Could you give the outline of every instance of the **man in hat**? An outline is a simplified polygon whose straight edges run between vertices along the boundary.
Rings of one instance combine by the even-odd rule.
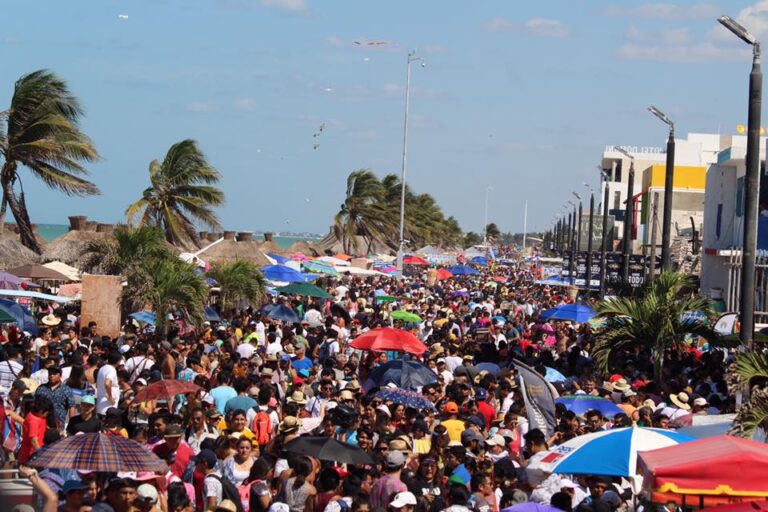
[[[92,433],[101,431],[101,423],[95,412],[95,397],[92,395],[86,395],[82,397],[80,404],[81,414],[71,418],[67,426],[66,430],[69,436],[79,433]]]
[[[221,503],[223,498],[223,491],[222,476],[220,472],[215,469],[217,462],[216,454],[212,450],[204,449],[192,459],[195,464],[195,471],[204,475],[201,489],[197,487],[197,491],[201,493],[204,510],[212,510],[216,508],[217,504]]]
[[[682,392],[675,394],[670,393],[669,398],[670,404],[666,407],[662,409],[661,414],[667,416],[670,422],[674,423],[681,418],[690,414],[691,408],[689,394]]]
[[[59,512],[80,512],[84,499],[84,495],[87,488],[86,484],[79,480],[67,480],[63,485],[60,492],[64,499],[64,503],[59,508]]]
[[[61,369],[57,366],[53,366],[48,369],[48,382],[38,387],[34,396],[42,396],[52,401],[54,408],[54,414],[60,431],[63,431],[67,423],[68,419],[76,414],[75,400],[73,391],[67,385],[62,382]]]
[[[400,451],[390,451],[386,457],[384,467],[384,473],[373,485],[370,496],[372,508],[385,508],[389,503],[389,497],[397,493],[408,492],[408,487],[401,481],[401,474],[406,462],[405,456]]]
[[[179,425],[172,423],[166,427],[162,442],[153,447],[153,451],[158,457],[166,461],[170,467],[171,472],[179,478],[183,477],[187,466],[192,458],[196,455],[192,449],[182,438],[182,430]]]
[[[311,370],[314,366],[312,361],[306,355],[306,347],[302,344],[298,344],[296,347],[296,356],[292,360],[291,365],[297,372],[304,369],[307,370]]]

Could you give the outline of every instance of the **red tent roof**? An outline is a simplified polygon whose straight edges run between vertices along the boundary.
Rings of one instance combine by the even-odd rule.
[[[731,436],[718,436],[677,445],[662,449],[639,453],[638,462],[639,470],[644,476],[644,484],[659,493],[668,493],[700,495],[718,495],[768,497],[768,444],[761,443]]]

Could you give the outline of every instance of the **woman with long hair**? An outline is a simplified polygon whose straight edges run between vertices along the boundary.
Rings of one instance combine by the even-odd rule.
[[[272,496],[271,481],[274,475],[274,462],[270,457],[262,456],[254,461],[248,478],[245,483],[250,486],[249,512],[267,512],[272,504]]]
[[[293,460],[292,467],[293,475],[285,481],[282,494],[282,501],[288,505],[290,512],[313,512],[315,497],[317,493],[316,489],[311,481],[311,475],[313,475],[313,467],[311,461],[306,457],[302,456]]]

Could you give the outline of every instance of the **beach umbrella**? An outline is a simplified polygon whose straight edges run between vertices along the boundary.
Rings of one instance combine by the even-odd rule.
[[[550,505],[537,503],[538,502],[528,501],[530,502],[525,502],[509,507],[503,509],[499,512],[564,512],[556,507]]]
[[[275,289],[279,292],[288,295],[296,295],[326,299],[332,298],[332,295],[317,286],[310,283],[295,283]]]
[[[9,290],[19,290],[23,282],[23,280],[17,276],[6,272],[0,272],[0,289]]]
[[[302,253],[296,252],[291,255],[290,258],[292,261],[305,262],[310,260],[310,258]]]
[[[118,436],[99,433],[86,433],[65,438],[41,448],[35,452],[26,464],[33,467],[42,468],[103,472],[143,471],[160,472],[165,473],[168,469],[166,463],[148,449],[135,441]]]
[[[503,276],[497,275],[495,277],[494,275],[491,279],[499,283],[503,283],[502,284],[507,282],[507,278]]]
[[[441,268],[437,270],[437,280],[445,280],[449,279],[453,277],[453,275],[449,270]]]
[[[475,256],[469,261],[472,263],[477,265],[486,266],[488,265],[488,259],[484,256]]]
[[[507,318],[503,316],[499,315],[492,317],[492,320],[498,322],[502,325],[505,325],[507,322]]]
[[[12,300],[6,299],[0,299],[0,307],[15,318],[15,322],[19,328],[37,337],[38,331],[36,319],[32,315],[27,307],[21,305]]]
[[[34,264],[28,264],[10,269],[6,272],[19,277],[41,281],[71,281],[68,277],[63,274],[42,265]]]
[[[605,416],[613,416],[617,414],[625,412],[611,401],[602,398],[584,394],[585,395],[567,395],[556,399],[555,402],[563,404],[567,410],[571,411],[578,415],[582,415],[590,410],[597,410]]]
[[[390,361],[373,369],[368,378],[363,385],[363,389],[367,392],[374,388],[385,386],[391,383],[402,389],[413,389],[437,382],[437,375],[431,370],[422,364],[416,361],[399,359]]]
[[[265,313],[267,317],[289,323],[297,323],[301,321],[297,313],[292,309],[282,304],[279,304],[272,308],[271,308]]]
[[[156,316],[154,312],[144,311],[140,311],[129,314],[129,316],[138,322],[152,325],[156,325]]]
[[[319,261],[335,266],[349,266],[351,265],[349,261],[337,258],[330,256],[321,256],[323,257],[316,258],[315,261]]]
[[[458,265],[447,268],[454,276],[473,275],[478,275],[479,273],[478,271],[472,268],[465,265]]]
[[[421,317],[413,313],[406,311],[402,310],[399,310],[392,312],[391,317],[392,319],[406,322],[411,323],[418,323],[422,321]]]
[[[553,473],[568,474],[579,474],[628,477],[636,473],[638,452],[659,449],[695,440],[694,437],[669,430],[638,427],[629,427],[600,431],[576,437],[550,450],[548,454],[541,459],[541,468]]]
[[[308,272],[317,273],[328,275],[335,276],[339,274],[337,270],[331,265],[327,263],[315,260],[311,261],[307,261],[303,263],[303,267],[304,271]]]
[[[428,266],[429,265],[427,261],[422,258],[415,256],[411,255],[413,256],[408,256],[403,259],[403,264],[410,265]]]
[[[16,318],[11,314],[9,312],[2,308],[0,308],[0,323],[6,324],[7,323],[16,323]]]
[[[470,293],[468,291],[464,290],[459,290],[451,293],[450,296],[451,298],[464,297],[470,297]]]
[[[266,255],[270,258],[274,260],[278,264],[284,264],[292,260],[276,253],[267,253]]]
[[[171,398],[181,394],[193,393],[199,391],[204,388],[189,382],[178,380],[161,380],[153,383],[143,389],[135,395],[134,400],[138,403],[152,400],[165,399],[171,400]]]
[[[311,279],[307,276],[298,271],[284,265],[271,265],[262,267],[262,272],[267,280],[290,283],[297,282],[305,282]]]
[[[385,295],[380,295],[382,296],[377,296],[376,299],[379,302],[394,302],[396,299],[393,297]]]
[[[372,329],[357,337],[350,343],[350,347],[360,350],[376,351],[377,352],[392,351],[405,352],[417,355],[421,355],[428,351],[428,347],[415,336],[409,332],[399,329],[387,327],[378,328]]]
[[[427,398],[423,395],[415,392],[397,388],[388,388],[388,387],[377,392],[374,396],[381,399],[383,401],[389,401],[419,410],[423,410],[426,409],[431,410],[435,409],[434,404]]]
[[[540,317],[542,321],[555,320],[560,320],[577,322],[582,323],[588,321],[596,315],[594,311],[588,306],[577,304],[564,304],[547,310],[541,313]]]
[[[301,436],[286,444],[283,448],[287,451],[313,457],[319,460],[336,462],[341,464],[362,465],[374,465],[374,461],[368,453],[357,446],[324,436],[315,437],[305,436]]]

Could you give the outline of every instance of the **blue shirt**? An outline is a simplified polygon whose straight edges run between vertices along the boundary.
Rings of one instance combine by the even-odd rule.
[[[237,392],[230,386],[219,386],[211,389],[210,394],[213,398],[217,409],[221,414],[225,414],[225,407],[228,401],[233,398],[237,397]]]
[[[247,396],[236,396],[228,400],[225,405],[224,415],[232,411],[241,409],[247,412],[250,409],[258,405],[258,402],[252,398]]]
[[[291,364],[294,369],[298,372],[301,370],[311,370],[313,367],[313,361],[309,358],[305,357],[300,360],[297,358],[293,358]]]

